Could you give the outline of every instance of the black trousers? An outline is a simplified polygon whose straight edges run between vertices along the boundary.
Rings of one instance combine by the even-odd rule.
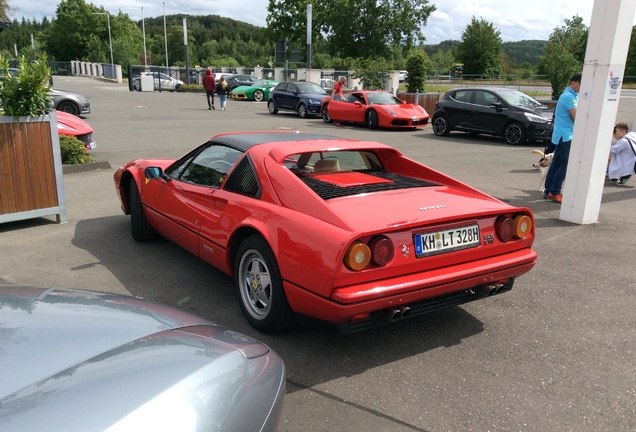
[[[212,90],[206,90],[206,94],[208,106],[213,106],[214,104],[214,91]]]

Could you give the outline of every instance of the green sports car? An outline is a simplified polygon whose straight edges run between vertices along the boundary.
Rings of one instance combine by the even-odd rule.
[[[232,90],[232,98],[239,100],[248,100],[261,101],[268,98],[271,89],[275,87],[280,82],[273,80],[260,80],[255,82],[250,86],[239,86]]]

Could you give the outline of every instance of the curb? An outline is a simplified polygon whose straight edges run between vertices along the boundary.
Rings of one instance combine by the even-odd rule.
[[[83,172],[96,170],[101,169],[111,169],[111,166],[108,161],[93,161],[95,162],[90,162],[82,164],[67,164],[63,165],[63,174],[70,174]]]

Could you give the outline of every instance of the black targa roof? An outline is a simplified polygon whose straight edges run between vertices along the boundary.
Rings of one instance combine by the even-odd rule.
[[[242,133],[225,135],[212,139],[211,142],[216,143],[221,143],[229,145],[241,150],[245,151],[256,145],[275,142],[305,141],[320,140],[340,140],[344,138],[323,134],[297,132],[257,132],[255,133]]]

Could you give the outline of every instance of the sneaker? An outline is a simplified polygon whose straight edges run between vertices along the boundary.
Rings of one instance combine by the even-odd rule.
[[[628,176],[624,176],[617,180],[617,184],[620,185],[625,185],[628,179],[631,178],[631,175],[626,175]]]
[[[548,196],[549,199],[558,203],[561,203],[562,201],[562,194],[556,194],[549,193]]]
[[[548,199],[550,194],[546,191],[545,193],[544,191],[543,198],[544,199]]]
[[[209,106],[208,110],[212,110],[213,109]]]
[[[215,106],[213,104],[211,107],[212,110],[215,110]]]

